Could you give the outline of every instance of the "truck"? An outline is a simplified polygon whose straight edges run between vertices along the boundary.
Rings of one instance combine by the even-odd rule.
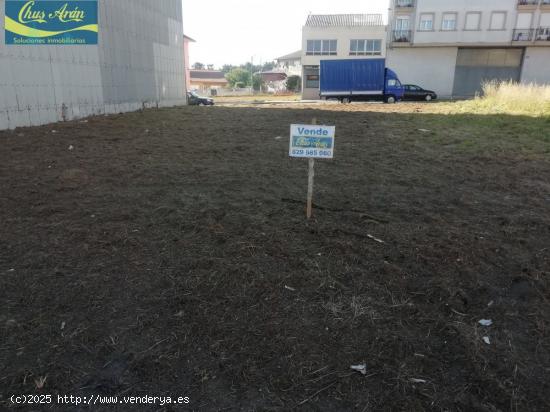
[[[343,103],[349,103],[353,101],[382,100],[387,103],[394,103],[402,99],[404,94],[404,89],[396,73],[385,66],[385,59],[347,59],[343,60],[321,60],[320,65],[320,97],[326,99],[336,99]]]

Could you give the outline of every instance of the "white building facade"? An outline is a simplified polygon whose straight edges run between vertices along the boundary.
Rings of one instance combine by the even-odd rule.
[[[99,38],[97,45],[5,45],[4,18],[0,30],[0,129],[39,125],[64,120],[79,118],[91,115],[132,111],[145,107],[178,105],[186,103],[182,13],[181,0],[98,0]],[[0,9],[5,10],[5,0],[0,0]]]
[[[276,63],[275,70],[283,72],[288,76],[302,76],[302,66],[301,62],[302,54],[302,49],[295,52],[284,56],[279,57],[275,59]]]
[[[352,59],[385,58],[386,54],[386,29],[383,22],[382,15],[376,14],[345,14],[341,15],[310,15],[302,31],[302,99],[319,99],[319,84],[320,76],[319,69],[321,60]]]
[[[470,97],[480,92],[482,83],[493,80],[510,80],[527,83],[550,84],[550,0],[456,0],[452,1],[430,0],[391,0],[387,42],[387,65],[396,71],[404,84],[416,84],[436,92],[441,97]]]

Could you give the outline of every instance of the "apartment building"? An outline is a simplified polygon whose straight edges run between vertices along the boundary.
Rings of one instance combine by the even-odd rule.
[[[386,56],[386,31],[381,14],[341,14],[339,15],[309,15],[302,32],[302,54],[301,58],[303,86],[302,99],[319,99],[319,86],[320,74],[319,69],[321,60],[379,58]]]
[[[403,83],[413,83],[435,91],[442,97],[465,97],[474,95],[481,90],[481,84],[488,80],[511,80],[528,83],[533,82],[544,84],[550,83],[550,0],[455,0],[451,1],[433,0],[391,0],[387,42],[387,64],[398,73]]]

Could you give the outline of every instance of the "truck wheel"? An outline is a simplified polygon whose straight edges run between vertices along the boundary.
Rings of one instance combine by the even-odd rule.
[[[386,103],[391,104],[392,104],[396,103],[396,99],[395,96],[391,95],[387,97],[386,98]]]

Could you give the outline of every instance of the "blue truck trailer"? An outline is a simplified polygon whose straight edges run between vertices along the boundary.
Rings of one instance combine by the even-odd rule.
[[[403,98],[404,90],[396,73],[385,67],[385,59],[349,59],[345,60],[322,60],[320,64],[320,97],[327,99],[336,99],[342,102],[373,100],[382,100],[388,103],[395,103]]]

